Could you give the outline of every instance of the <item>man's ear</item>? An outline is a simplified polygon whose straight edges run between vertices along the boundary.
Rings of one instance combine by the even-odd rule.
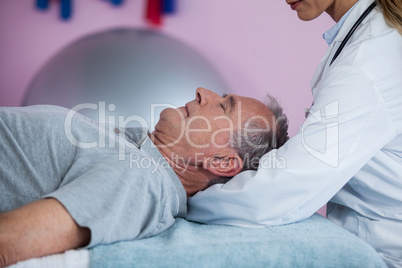
[[[242,169],[243,165],[243,162],[241,158],[238,154],[234,154],[236,155],[222,157],[214,156],[206,158],[203,161],[203,168],[216,175],[222,177],[232,177],[239,173]]]

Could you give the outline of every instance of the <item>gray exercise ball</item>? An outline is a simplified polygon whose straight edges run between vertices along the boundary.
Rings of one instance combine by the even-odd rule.
[[[144,121],[151,130],[159,118],[159,114],[165,107],[178,107],[195,98],[195,89],[201,86],[212,90],[219,94],[227,93],[228,87],[226,83],[211,64],[195,50],[179,41],[155,31],[132,29],[117,29],[91,35],[81,39],[69,45],[52,58],[38,73],[29,87],[23,102],[23,106],[41,104],[50,104],[71,108],[75,107],[81,113],[97,121],[109,123],[115,121],[133,116],[126,126],[143,126]]]

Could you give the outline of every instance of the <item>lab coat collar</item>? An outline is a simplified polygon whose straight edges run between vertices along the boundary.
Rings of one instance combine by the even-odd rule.
[[[334,42],[342,42],[350,30],[358,19],[364,12],[374,1],[375,0],[359,0],[356,4],[356,5],[345,21],[337,36],[335,38]],[[373,16],[374,12],[371,12],[363,21],[361,25],[363,25],[367,22],[369,17]]]
[[[374,0],[359,0],[352,11],[349,15],[332,43],[321,60],[312,78],[311,83],[311,90],[314,95],[314,91],[322,77],[326,66],[330,63],[328,62],[330,58],[332,58],[337,48],[346,36],[347,34],[364,11],[372,4]],[[374,15],[374,12],[371,12],[360,25],[365,25],[370,17]]]

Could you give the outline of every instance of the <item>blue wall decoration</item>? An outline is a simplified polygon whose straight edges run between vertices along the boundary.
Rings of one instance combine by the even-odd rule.
[[[162,24],[162,16],[165,14],[174,14],[177,10],[176,0],[143,0],[146,1],[145,19],[151,24],[155,26],[158,26]],[[73,0],[36,0],[36,8],[43,11],[48,9],[51,2],[60,2],[60,18],[63,20],[67,20],[71,18],[73,13]],[[113,6],[121,6],[124,2],[124,0],[102,0],[108,2]]]

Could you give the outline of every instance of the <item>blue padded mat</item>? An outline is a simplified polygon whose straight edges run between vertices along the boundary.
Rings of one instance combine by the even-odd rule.
[[[90,250],[90,267],[189,267],[193,268],[200,267],[333,267],[386,267],[372,247],[362,240],[339,227],[317,214],[316,214],[304,221],[288,225],[254,229],[219,225],[206,225],[190,222],[183,219],[177,219],[175,224],[170,228],[157,236],[145,239],[99,246]]]

